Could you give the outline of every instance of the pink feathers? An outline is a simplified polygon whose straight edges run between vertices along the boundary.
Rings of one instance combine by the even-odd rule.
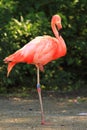
[[[47,64],[49,62],[56,59],[61,57],[65,55],[66,53],[66,47],[65,43],[63,39],[59,34],[56,28],[58,28],[58,31],[61,27],[62,29],[61,20],[60,16],[56,15],[54,16],[53,16],[51,24],[52,28],[53,31],[55,36],[56,36],[56,38],[49,36],[39,36],[34,39],[27,44],[22,48],[17,51],[11,55],[5,58],[4,61],[6,63],[8,63],[8,76],[11,70],[14,66],[14,65],[18,63],[23,62],[30,64],[34,64],[40,68],[40,70],[44,71],[43,70],[43,66]]]

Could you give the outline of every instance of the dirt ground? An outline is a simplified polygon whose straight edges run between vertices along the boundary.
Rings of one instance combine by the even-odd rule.
[[[50,94],[48,97],[43,96],[43,102],[44,106],[45,116],[46,121],[52,123],[49,125],[41,125],[40,122],[41,119],[40,114],[40,107],[38,98],[24,98],[8,96],[7,98],[5,97],[0,97],[0,130],[87,130],[87,98],[81,97],[70,98],[66,97],[54,97],[54,96]]]

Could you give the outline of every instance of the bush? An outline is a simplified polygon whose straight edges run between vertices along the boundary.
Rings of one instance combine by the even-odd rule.
[[[87,83],[86,79],[87,75],[87,61],[86,63],[87,55],[87,49],[86,44],[87,38],[86,33],[87,35],[87,17],[86,13],[87,7],[86,8],[87,1],[85,0],[76,1],[52,0],[40,1],[40,0],[36,2],[35,0],[30,1],[30,0],[25,1],[19,0],[13,1],[15,0],[2,0],[0,3],[0,36],[0,54],[1,58],[0,63],[0,84],[1,88],[0,90],[1,92],[6,90],[10,91],[10,89],[15,88],[13,87],[18,88],[26,86],[26,87],[31,86],[33,89],[36,83],[36,70],[34,66],[25,64],[20,64],[15,67],[8,79],[6,76],[6,70],[7,66],[3,63],[3,59],[10,54],[14,52],[19,49],[35,37],[39,35],[49,35],[53,36],[53,33],[50,26],[50,22],[52,15],[57,14],[58,14],[62,17],[62,21],[63,27],[62,35],[65,40],[67,47],[67,55],[64,57],[50,63],[45,67],[45,72],[41,74],[41,82],[44,89],[48,89],[64,91],[70,91],[74,90],[79,89],[83,86],[82,85]]]

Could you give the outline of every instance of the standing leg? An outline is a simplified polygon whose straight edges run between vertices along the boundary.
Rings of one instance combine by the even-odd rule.
[[[39,97],[40,104],[41,110],[41,124],[44,125],[50,125],[52,123],[45,122],[44,115],[43,106],[41,93],[40,82],[39,67],[37,67],[37,90]]]
[[[41,93],[40,82],[39,67],[37,67],[37,90],[39,97],[40,104],[41,110],[41,124],[44,125],[45,124],[44,117],[43,106]]]

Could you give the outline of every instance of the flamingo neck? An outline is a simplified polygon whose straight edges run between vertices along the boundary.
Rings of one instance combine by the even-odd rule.
[[[59,35],[59,33],[57,29],[55,24],[53,23],[51,24],[52,30],[56,38],[58,39]]]

